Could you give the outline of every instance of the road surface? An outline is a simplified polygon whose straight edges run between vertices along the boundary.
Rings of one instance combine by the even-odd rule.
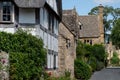
[[[120,80],[120,68],[107,68],[100,71],[96,72],[92,75],[92,76],[90,80]]]

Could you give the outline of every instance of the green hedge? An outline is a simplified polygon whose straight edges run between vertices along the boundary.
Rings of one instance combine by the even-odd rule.
[[[91,78],[92,72],[91,67],[87,64],[78,59],[76,59],[75,62],[75,67],[74,68],[75,72],[75,76],[77,79],[88,80],[89,80],[90,76]]]
[[[39,39],[35,37],[30,34],[26,34],[28,33],[21,30],[19,30],[14,34],[6,33],[4,32],[0,32],[0,50],[10,53],[10,79],[14,80],[18,80],[29,79],[33,77],[33,78],[37,78],[41,75],[42,71],[41,69],[43,69],[46,63],[46,52],[44,48],[43,47],[44,44],[43,43],[42,39]]]

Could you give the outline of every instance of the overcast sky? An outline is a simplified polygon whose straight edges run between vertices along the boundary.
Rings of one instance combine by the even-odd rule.
[[[89,11],[94,7],[99,5],[100,4],[104,5],[102,6],[108,5],[109,6],[113,6],[115,8],[120,8],[120,0],[62,0],[63,5],[62,3],[63,7],[63,9],[73,9],[75,5],[77,12],[81,15],[86,15],[89,13],[87,12],[91,12]]]

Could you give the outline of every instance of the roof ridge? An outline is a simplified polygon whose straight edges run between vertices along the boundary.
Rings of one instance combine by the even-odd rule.
[[[84,17],[95,16],[99,16],[97,15],[79,15],[79,17]]]

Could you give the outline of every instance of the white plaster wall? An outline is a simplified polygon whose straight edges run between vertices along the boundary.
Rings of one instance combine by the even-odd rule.
[[[19,23],[35,23],[35,9],[25,9],[19,8]]]
[[[26,31],[34,36],[36,36],[36,28],[21,28],[25,31]]]
[[[15,33],[15,29],[13,28],[0,28],[0,31],[3,31],[9,33]]]

